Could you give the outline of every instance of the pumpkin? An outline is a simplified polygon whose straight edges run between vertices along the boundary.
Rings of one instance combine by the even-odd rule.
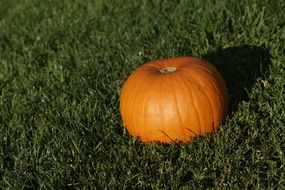
[[[222,77],[213,65],[204,60],[193,57],[176,57],[168,59],[157,60],[144,64],[135,70],[129,77],[123,86],[120,97],[120,111],[122,119],[129,134],[139,139],[143,142],[149,142],[156,141],[165,143],[178,142],[190,142],[193,136],[209,133],[216,131],[224,120],[228,111],[229,99],[226,85]]]

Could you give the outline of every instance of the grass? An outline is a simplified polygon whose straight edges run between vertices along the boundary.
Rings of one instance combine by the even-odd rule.
[[[0,174],[0,189],[175,189],[285,189],[285,99],[284,66],[285,26],[284,1],[273,1],[243,0],[234,2],[225,0],[217,1],[145,1],[110,0],[86,1],[76,0],[72,1],[2,0],[0,4]],[[142,144],[125,133],[119,113],[119,95],[122,85],[132,70],[147,61],[180,55],[191,55],[204,58],[214,64],[220,71],[227,82],[231,99],[231,110],[226,121],[217,133],[203,137],[197,137],[189,144]]]

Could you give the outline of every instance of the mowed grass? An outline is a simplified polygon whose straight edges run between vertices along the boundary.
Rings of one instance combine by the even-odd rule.
[[[1,0],[0,5],[0,175],[0,189],[170,189],[212,189],[285,189],[285,181],[285,64],[285,1],[261,1],[255,0],[225,1],[188,1],[152,0],[133,1],[121,0],[75,1]],[[124,82],[133,70],[147,61],[181,55],[191,55],[203,58],[214,64],[224,77],[228,85],[231,101],[231,109],[223,126],[214,134],[198,137],[188,144],[143,144],[129,136],[125,131],[119,113],[119,100],[120,90]]]

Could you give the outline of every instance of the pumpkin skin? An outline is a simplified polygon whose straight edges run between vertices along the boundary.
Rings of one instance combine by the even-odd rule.
[[[123,86],[120,97],[120,111],[122,119],[129,134],[139,139],[143,142],[151,142],[156,141],[166,143],[177,142],[189,142],[195,136],[216,131],[224,120],[228,111],[229,101],[228,93],[226,85],[222,77],[213,65],[204,60],[193,57],[176,57],[168,59],[157,60],[144,64],[135,70],[129,77]]]

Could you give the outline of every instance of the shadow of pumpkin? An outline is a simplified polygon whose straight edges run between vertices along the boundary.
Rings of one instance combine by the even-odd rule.
[[[257,46],[243,45],[243,46],[224,48],[226,49],[220,48],[203,56],[202,58],[213,64],[219,71],[224,78],[226,82],[228,88],[230,99],[230,109],[229,113],[236,111],[238,104],[242,101],[248,101],[248,94],[259,76],[260,77],[264,76],[269,68],[271,56],[268,49],[264,46]]]

